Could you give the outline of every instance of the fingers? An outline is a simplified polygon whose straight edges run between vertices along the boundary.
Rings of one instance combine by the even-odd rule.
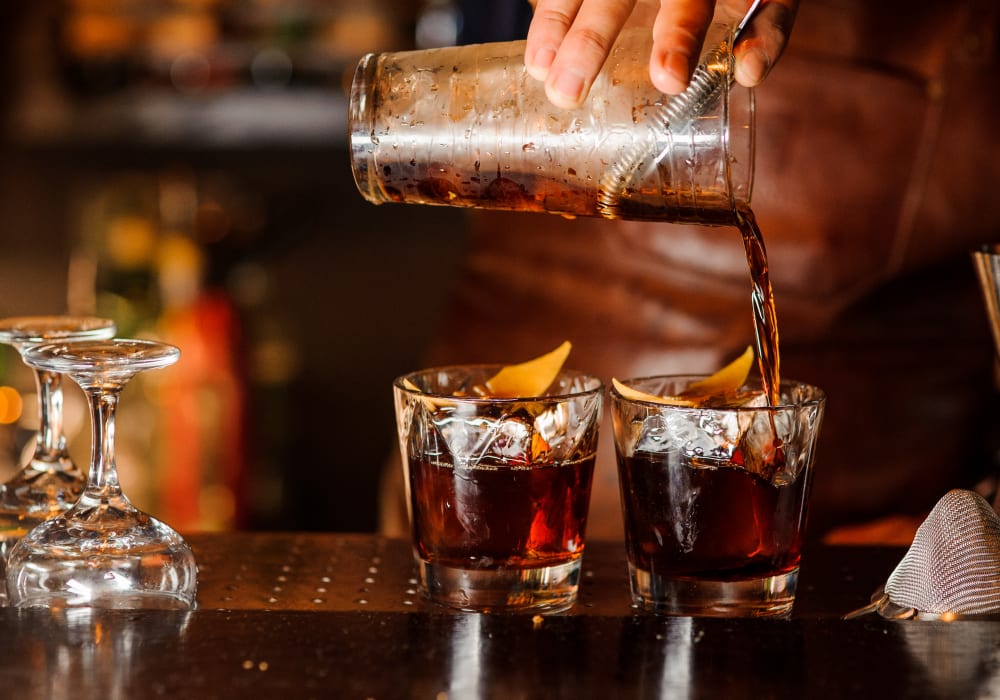
[[[528,32],[525,50],[525,65],[531,76],[544,81],[547,98],[556,106],[569,109],[581,106],[603,65],[620,31],[635,9],[633,23],[639,16],[645,23],[656,13],[652,23],[653,45],[649,63],[650,78],[655,88],[667,94],[678,94],[685,89],[696,66],[706,34],[713,18],[717,0],[660,0],[657,12],[655,0],[536,0],[534,16]],[[744,31],[736,48],[736,81],[751,88],[762,81],[780,56],[788,40],[800,0],[765,0],[751,24]],[[748,0],[724,0],[722,7],[731,12],[745,12]]]
[[[750,24],[744,31],[734,50],[736,63],[735,68],[735,78],[742,86],[753,87],[762,82],[782,53],[788,41],[795,19],[799,0],[767,0],[760,8]]]
[[[697,64],[706,33],[711,22],[714,10],[714,0],[662,0],[661,7],[653,26],[653,46],[650,58],[650,78],[657,89],[667,94],[678,94],[686,88]]]
[[[545,90],[550,101],[558,107],[570,109],[577,107],[582,103],[609,53],[619,32],[631,13],[636,0],[538,0],[527,38],[525,53],[526,68],[533,77],[545,81]]]
[[[582,0],[537,0],[533,3],[534,11],[527,35],[524,58],[526,69],[532,77],[544,81],[559,48],[580,7]]]

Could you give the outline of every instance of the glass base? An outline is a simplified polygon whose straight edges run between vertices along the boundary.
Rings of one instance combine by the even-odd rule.
[[[59,455],[48,461],[36,456],[12,478],[0,486],[0,606],[6,605],[6,562],[15,544],[36,526],[48,519],[67,510],[79,499],[86,482],[85,477],[67,456]]]
[[[658,614],[684,616],[709,617],[744,617],[789,616],[793,607],[797,585],[798,569],[782,574],[754,579],[727,581],[704,579],[663,577],[637,568],[630,563],[629,570],[633,601],[641,609]]]
[[[460,610],[478,612],[561,612],[571,607],[576,601],[581,568],[580,557],[568,563],[530,569],[463,569],[425,561],[419,561],[420,578],[424,592],[434,602]]]
[[[24,598],[18,601],[17,606],[21,608],[34,607],[41,607],[53,609],[72,608],[87,608],[129,610],[172,610],[187,611],[196,608],[193,598],[176,594],[153,592],[129,592],[125,593],[111,592],[98,597],[88,598],[85,603],[78,598],[62,592],[54,592],[50,594]]]
[[[6,576],[7,564],[10,554],[14,547],[28,532],[51,516],[50,512],[46,511],[40,514],[28,514],[17,512],[12,512],[0,504],[0,606],[7,606]]]

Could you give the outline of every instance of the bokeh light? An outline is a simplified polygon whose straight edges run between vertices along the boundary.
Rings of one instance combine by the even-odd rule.
[[[8,386],[0,386],[0,424],[11,424],[15,423],[20,419],[23,409],[23,402],[20,393],[12,387]]]

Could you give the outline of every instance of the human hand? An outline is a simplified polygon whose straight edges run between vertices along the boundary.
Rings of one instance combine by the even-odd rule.
[[[685,89],[697,64],[705,37],[718,4],[719,17],[738,23],[750,4],[748,0],[580,0],[534,0],[535,11],[527,36],[525,64],[530,75],[545,82],[547,98],[557,107],[572,109],[581,105],[608,55],[620,31],[627,26],[648,26],[652,29],[653,43],[649,65],[651,83],[664,94],[678,94]],[[735,80],[750,88],[762,82],[786,46],[800,0],[764,0],[749,26],[745,28],[735,49]]]

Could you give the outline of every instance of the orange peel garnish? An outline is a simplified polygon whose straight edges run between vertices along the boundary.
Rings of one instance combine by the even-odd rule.
[[[643,392],[627,386],[613,377],[612,385],[623,398],[675,406],[693,407],[705,404],[707,399],[736,393],[745,383],[754,362],[754,352],[752,346],[748,346],[742,355],[708,377],[693,383],[676,396],[661,396]]]
[[[743,354],[707,378],[694,382],[678,395],[683,398],[714,396],[732,393],[740,389],[745,383],[754,362],[754,352],[752,346],[748,346]]]
[[[550,352],[528,361],[504,367],[485,383],[489,396],[500,398],[516,398],[540,396],[547,390],[559,374],[573,346],[569,341],[565,341],[559,346]]]
[[[640,391],[624,384],[616,378],[612,378],[612,384],[614,388],[624,399],[635,401],[641,401],[666,405],[693,407],[697,405],[694,401],[681,398],[677,396],[662,396]]]

